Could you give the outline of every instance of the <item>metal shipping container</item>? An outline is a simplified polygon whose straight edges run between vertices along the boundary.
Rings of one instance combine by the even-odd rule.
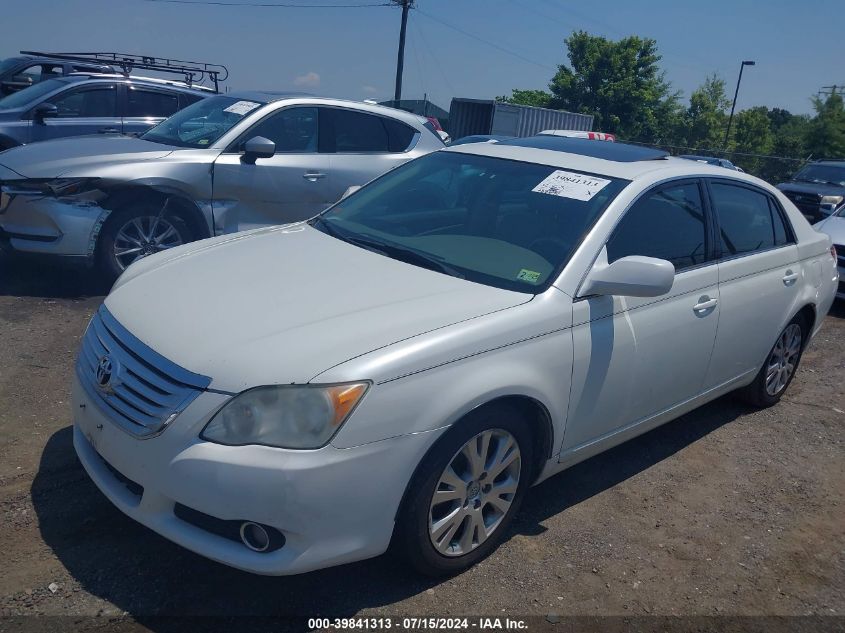
[[[454,98],[451,103],[448,132],[454,140],[468,135],[483,134],[523,137],[534,135],[541,131],[551,129],[563,129],[592,131],[593,116],[543,108],[497,102],[493,100],[482,100],[463,98]]]

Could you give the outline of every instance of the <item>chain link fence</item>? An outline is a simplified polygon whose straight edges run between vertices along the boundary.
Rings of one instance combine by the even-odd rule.
[[[785,181],[805,164],[810,161],[811,157],[799,158],[719,150],[688,147],[673,145],[633,142],[634,144],[652,147],[665,150],[674,156],[686,154],[726,159],[743,170],[768,182],[774,184]]]

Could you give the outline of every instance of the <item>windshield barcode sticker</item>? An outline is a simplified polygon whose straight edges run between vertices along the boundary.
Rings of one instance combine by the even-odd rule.
[[[585,201],[589,201],[611,181],[606,179],[560,170],[556,170],[531,190],[534,192]]]
[[[231,105],[224,109],[224,112],[236,114],[243,116],[260,105],[259,103],[255,102],[242,100]]]

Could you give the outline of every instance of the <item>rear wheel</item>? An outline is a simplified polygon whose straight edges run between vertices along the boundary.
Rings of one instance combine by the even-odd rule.
[[[97,253],[97,264],[101,273],[111,281],[115,280],[129,265],[142,258],[193,241],[193,235],[186,220],[179,211],[168,211],[165,203],[151,201],[135,203],[112,213],[103,227],[100,237]]]
[[[411,564],[420,572],[430,575],[443,575],[457,573],[475,564],[495,549],[505,536],[530,482],[533,446],[526,422],[518,410],[508,406],[483,409],[460,422],[443,437],[422,462],[411,484],[397,523],[397,544]]]
[[[809,329],[804,318],[797,315],[783,330],[778,337],[765,362],[752,383],[739,392],[743,399],[754,406],[761,407],[767,407],[776,404],[781,398],[793,379],[802,355],[807,335]]]

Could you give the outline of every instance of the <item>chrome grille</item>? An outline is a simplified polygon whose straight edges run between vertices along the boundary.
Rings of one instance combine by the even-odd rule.
[[[162,356],[143,343],[122,326],[102,305],[93,317],[83,338],[76,364],[76,372],[83,387],[91,398],[112,421],[128,432],[139,437],[148,437],[158,433],[210,384],[210,378],[188,371]]]

